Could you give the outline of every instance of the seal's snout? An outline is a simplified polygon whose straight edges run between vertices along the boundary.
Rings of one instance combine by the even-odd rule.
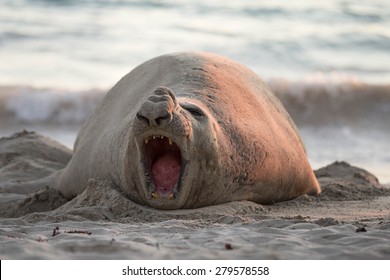
[[[183,121],[184,118],[181,113],[181,109],[174,93],[170,88],[160,86],[156,88],[152,94],[148,96],[140,103],[141,105],[137,111],[134,126],[136,132],[135,137],[138,149],[140,169],[140,174],[139,189],[143,191],[148,204],[154,208],[163,209],[176,209],[181,207],[186,202],[188,190],[185,188],[187,175],[188,152],[189,140],[188,134],[191,128],[189,123]]]
[[[172,120],[173,116],[173,112],[177,109],[178,105],[175,95],[169,88],[165,87],[158,87],[155,91],[142,105],[140,109],[137,114],[137,118],[141,121],[152,127],[163,127],[169,124]]]

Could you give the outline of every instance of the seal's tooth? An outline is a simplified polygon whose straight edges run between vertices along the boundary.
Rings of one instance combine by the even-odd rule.
[[[160,195],[158,193],[154,192],[152,192],[151,197],[154,199],[159,199],[160,197]]]
[[[164,136],[161,136],[161,139],[164,139]]]
[[[146,138],[145,140],[145,144],[148,144],[149,138]]]
[[[157,137],[153,135],[153,139],[155,139]]]
[[[172,192],[169,196],[169,199],[172,200],[175,198],[173,193]]]
[[[169,141],[169,145],[172,145],[172,141],[169,137],[168,139]]]

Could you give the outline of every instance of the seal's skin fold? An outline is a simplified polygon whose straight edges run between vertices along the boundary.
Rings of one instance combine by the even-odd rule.
[[[195,208],[237,200],[248,200],[264,204],[288,200],[303,194],[319,194],[320,188],[307,159],[303,144],[292,120],[280,102],[257,75],[246,67],[226,58],[212,54],[191,52],[170,54],[158,57],[143,63],[121,79],[107,94],[101,103],[92,113],[81,129],[76,140],[72,158],[59,179],[57,187],[64,196],[71,198],[83,192],[89,178],[107,178],[123,191],[129,199],[139,204],[161,209]]]

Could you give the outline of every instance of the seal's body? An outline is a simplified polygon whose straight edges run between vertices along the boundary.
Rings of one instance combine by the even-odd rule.
[[[255,73],[243,66],[226,58],[207,53],[176,53],[155,58],[140,65],[119,81],[108,93],[83,126],[77,137],[72,158],[59,179],[57,186],[64,196],[71,198],[84,191],[90,178],[105,178],[110,180],[134,202],[160,209],[194,208],[238,200],[248,200],[260,203],[270,203],[291,199],[303,194],[319,194],[320,188],[307,159],[302,142],[293,122],[279,101]]]

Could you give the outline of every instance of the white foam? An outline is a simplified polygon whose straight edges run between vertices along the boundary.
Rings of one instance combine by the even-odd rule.
[[[9,95],[5,102],[5,109],[12,113],[13,117],[19,122],[30,124],[35,123],[50,123],[69,124],[82,123],[93,109],[102,97],[101,92],[94,92],[90,91],[86,92],[80,92],[57,90],[40,90],[23,88]]]

